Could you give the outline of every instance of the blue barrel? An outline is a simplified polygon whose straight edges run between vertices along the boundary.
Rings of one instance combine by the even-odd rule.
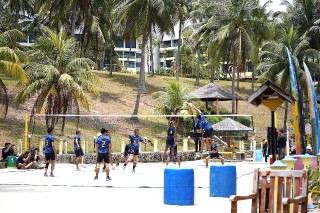
[[[236,167],[233,165],[211,165],[210,168],[210,197],[224,197],[228,198],[232,195],[236,195]]]
[[[175,205],[194,205],[194,169],[192,168],[165,168],[164,173],[164,204]]]
[[[258,149],[256,150],[255,151],[255,161],[258,162],[263,162],[263,158],[262,149]]]

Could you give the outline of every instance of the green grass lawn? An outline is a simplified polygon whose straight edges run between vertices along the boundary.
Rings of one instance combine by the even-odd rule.
[[[135,101],[139,75],[134,74],[114,72],[112,78],[108,77],[108,73],[103,71],[94,72],[99,76],[100,82],[97,86],[100,95],[87,94],[91,111],[81,110],[81,114],[109,114],[130,115],[133,111]],[[103,118],[95,117],[80,118],[79,128],[82,133],[82,140],[87,141],[89,151],[93,151],[93,138],[99,131],[103,127],[110,129],[112,136],[113,150],[119,153],[122,140],[128,141],[124,137],[124,128],[129,128],[130,132],[135,128],[139,128],[142,136],[147,137],[152,141],[157,138],[158,142],[158,149],[163,149],[166,135],[166,118],[142,118],[136,123],[129,120],[129,118],[113,117],[105,117]],[[33,103],[29,102],[17,108],[12,103],[12,99],[16,92],[16,81],[9,77],[0,76],[8,88],[11,98],[11,103],[9,109],[9,114],[6,120],[0,120],[0,145],[7,141],[15,143],[20,139],[23,139],[24,129],[24,116]],[[265,138],[267,133],[267,127],[270,126],[271,119],[269,110],[263,106],[256,107],[248,103],[246,100],[251,94],[251,82],[240,82],[240,89],[237,93],[245,99],[239,102],[239,113],[253,115],[255,134],[258,142]],[[146,78],[147,94],[141,98],[139,114],[156,114],[155,110],[156,104],[153,98],[153,93],[164,90],[171,81],[175,81],[175,77],[161,76],[151,77],[147,75]],[[73,136],[77,128],[74,120],[67,118],[64,136],[60,134],[61,122],[55,127],[55,134],[57,141],[64,140],[68,140],[68,150],[72,153]],[[46,136],[45,123],[43,118],[36,118],[36,124],[31,141],[31,146],[38,146],[38,143]],[[194,84],[195,79],[187,78],[180,78],[180,82],[189,92],[197,88]],[[214,83],[221,86],[230,91],[231,91],[231,81],[218,80]],[[219,102],[220,107],[225,111],[231,111],[231,100],[224,102]],[[282,107],[277,110],[277,119],[280,127],[282,124],[284,108]],[[209,83],[209,79],[200,79],[201,87]],[[153,146],[147,146],[147,150],[153,150]],[[205,103],[197,102],[195,104],[199,106]],[[182,135],[178,136],[180,143],[182,140]],[[33,132],[30,124],[29,133]],[[257,82],[255,89],[260,86]],[[249,140],[254,136],[250,135]],[[179,149],[183,148],[180,145]],[[289,113],[291,120],[291,113]]]

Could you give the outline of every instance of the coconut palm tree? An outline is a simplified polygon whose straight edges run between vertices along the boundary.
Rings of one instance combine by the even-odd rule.
[[[65,31],[62,27],[58,34],[47,28],[45,35],[37,39],[30,54],[31,62],[25,67],[30,77],[30,83],[20,91],[16,98],[16,103],[19,104],[25,102],[30,96],[36,96],[36,100],[33,105],[32,114],[39,113],[43,109],[45,110],[47,127],[55,125],[59,119],[53,115],[57,114],[61,114],[65,115],[72,99],[77,114],[79,114],[79,109],[80,103],[85,109],[89,110],[89,104],[84,93],[85,91],[92,92],[96,92],[95,85],[97,82],[97,78],[95,74],[91,72],[91,66],[95,66],[94,62],[86,58],[78,58],[75,49],[75,42],[73,38],[67,38]],[[63,135],[65,123],[65,117],[62,117],[62,126],[61,130]]]
[[[302,68],[303,70],[303,61],[305,61],[310,70],[311,74],[315,72],[319,69],[319,65],[311,60],[307,59],[314,58],[320,59],[318,50],[310,49],[310,43],[306,37],[299,37],[297,29],[293,28],[294,27],[288,28],[282,25],[279,25],[275,27],[277,41],[269,41],[264,44],[261,49],[260,54],[260,62],[257,67],[257,71],[261,73],[260,79],[258,80],[263,81],[268,79],[274,82],[282,88],[289,90],[289,85],[290,81],[289,74],[290,76],[289,69],[288,60],[286,50],[287,46],[291,52],[300,77],[303,79]]]
[[[187,20],[191,10],[192,1],[190,0],[175,0],[177,5],[179,6],[178,9],[178,20],[179,24],[178,41],[178,46],[176,60],[176,81],[179,81],[179,75],[181,62],[180,55],[180,51],[182,43],[181,36],[182,38],[182,28],[186,20]]]
[[[237,88],[239,91],[239,70],[244,71],[246,63],[249,59],[253,59],[256,48],[255,41],[256,37],[265,35],[268,30],[265,20],[257,18],[257,12],[261,7],[257,1],[251,0],[240,0],[228,1],[218,0],[210,3],[206,8],[210,8],[209,12],[213,15],[206,15],[209,19],[200,26],[196,35],[199,39],[199,41],[205,41],[209,46],[209,52],[215,59],[213,61],[216,65],[222,61],[229,61],[233,60],[234,71],[232,73],[232,94],[233,98],[232,105],[232,113],[235,113],[235,88],[236,70],[238,79]]]
[[[170,32],[174,33],[174,20],[175,16],[174,15],[177,10],[177,6],[174,1],[170,0],[122,0],[117,6],[114,12],[117,22],[117,27],[119,34],[123,37],[129,36],[132,38],[142,36],[142,40],[141,47],[142,51],[141,56],[141,63],[139,75],[139,81],[138,86],[137,97],[134,110],[132,115],[137,115],[138,113],[140,98],[140,94],[146,93],[145,76],[146,45],[154,28],[159,33]]]
[[[29,80],[27,75],[24,70],[21,63],[26,58],[22,51],[17,48],[18,44],[15,42],[26,37],[20,31],[16,30],[10,30],[0,33],[0,73],[13,77],[19,80],[17,85],[21,86],[25,86]],[[5,119],[7,114],[8,110],[9,99],[8,98],[7,89],[2,79],[0,77],[0,98],[4,105],[3,114]]]

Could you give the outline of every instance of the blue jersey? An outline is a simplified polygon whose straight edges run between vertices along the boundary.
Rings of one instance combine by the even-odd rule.
[[[53,151],[52,143],[56,141],[55,140],[53,136],[49,134],[48,134],[45,139],[45,153],[52,153]]]
[[[199,130],[201,129],[200,124],[200,120],[198,120],[194,119],[193,122],[193,127],[194,133],[199,133],[200,134]]]
[[[82,148],[81,145],[81,140],[79,135],[75,135],[74,138],[74,150],[77,150],[78,149],[76,141],[77,141],[80,149]]]
[[[109,153],[109,144],[111,144],[111,137],[109,136],[102,135],[100,136],[99,136],[96,142],[96,144],[98,147],[98,153],[102,154],[107,153]]]
[[[130,133],[129,138],[132,145],[133,145],[132,148],[137,151],[139,150],[140,142],[144,141],[143,140],[143,139],[142,137],[138,135],[138,136],[131,134]]]
[[[218,147],[217,144],[212,145],[211,143],[210,146],[210,151],[214,151],[217,152],[218,151]]]
[[[169,126],[169,128],[167,130],[167,138],[173,139],[174,137],[175,131],[175,127],[173,126]]]
[[[200,115],[201,119],[200,120],[200,127],[206,131],[212,129],[212,126],[210,122],[209,123],[202,112]]]

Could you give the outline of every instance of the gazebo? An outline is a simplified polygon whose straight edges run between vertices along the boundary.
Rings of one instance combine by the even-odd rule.
[[[242,124],[230,118],[227,118],[217,123],[212,125],[213,131],[218,132],[229,132],[227,133],[234,132],[246,132],[253,131],[253,129]],[[230,137],[228,137],[229,140],[228,141],[230,145]]]
[[[234,132],[244,132],[253,131],[253,129],[242,124],[230,118],[227,118],[217,123],[212,125],[213,130],[216,131]]]
[[[208,102],[216,101],[216,113],[219,114],[219,101],[228,101],[232,100],[232,93],[228,91],[223,88],[212,83],[210,83],[193,91],[189,93],[188,98],[189,99],[199,99],[202,101],[206,102],[206,108],[208,108]],[[236,107],[236,112],[238,115],[238,100],[243,100],[243,98],[236,94],[235,93]]]

